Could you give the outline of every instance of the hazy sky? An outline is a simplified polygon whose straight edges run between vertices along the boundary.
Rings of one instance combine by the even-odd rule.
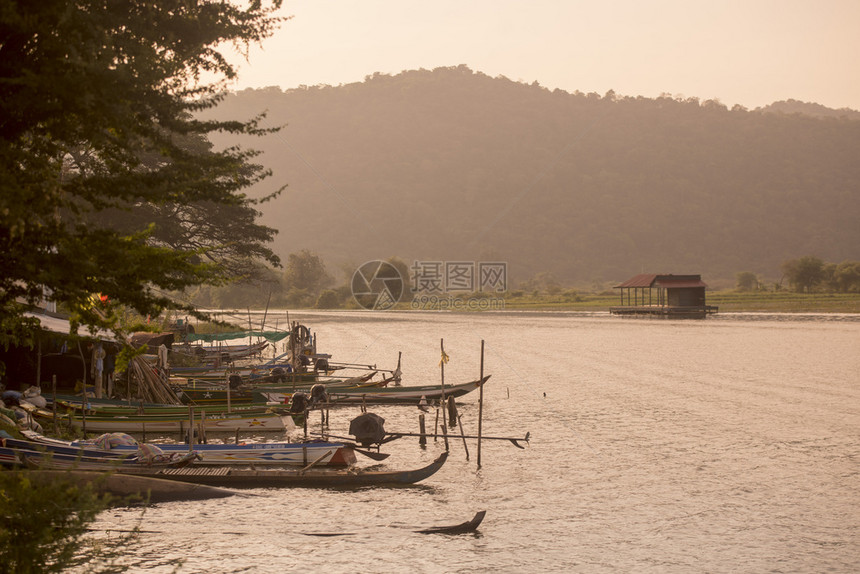
[[[754,107],[789,98],[860,110],[860,0],[456,0],[417,1],[413,0],[286,0],[282,13],[293,17],[241,66],[240,81],[233,88],[358,83],[373,72],[396,74],[404,70],[465,64],[476,71],[567,91],[604,93],[611,89],[620,95],[655,97],[662,93]]]

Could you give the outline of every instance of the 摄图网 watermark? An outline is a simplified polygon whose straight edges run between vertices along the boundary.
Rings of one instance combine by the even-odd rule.
[[[409,301],[411,309],[436,310],[495,310],[504,308],[504,298],[491,295],[507,292],[507,262],[443,261],[414,261],[409,270],[403,269],[387,261],[373,260],[363,264],[353,274],[351,288],[354,299],[363,308],[373,310],[388,310],[402,301]],[[463,296],[469,293],[473,296]]]

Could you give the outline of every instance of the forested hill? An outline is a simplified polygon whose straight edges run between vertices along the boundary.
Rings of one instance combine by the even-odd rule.
[[[365,261],[397,256],[406,261],[506,261],[514,283],[546,270],[563,282],[617,281],[639,273],[702,273],[706,280],[731,279],[738,270],[779,278],[779,264],[788,259],[810,254],[834,262],[860,257],[860,121],[839,117],[727,108],[718,102],[664,97],[654,99],[564,92],[489,76],[460,67],[371,76],[361,83],[280,91],[276,88],[243,91],[227,98],[217,111],[219,117],[247,118],[267,110],[265,125],[286,125],[280,133],[251,142],[222,137],[216,145],[243,143],[265,152],[260,159],[276,173],[260,193],[284,183],[289,185],[283,197],[264,205],[264,221],[280,229],[276,249],[282,256],[306,248],[319,253],[333,271],[351,269]]]

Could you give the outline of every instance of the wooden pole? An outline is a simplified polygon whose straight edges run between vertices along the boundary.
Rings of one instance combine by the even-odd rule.
[[[460,432],[463,443],[466,456],[466,460],[469,461],[469,452],[461,421],[462,417],[458,415],[457,419],[457,423],[459,427]]]
[[[447,357],[444,351],[444,340],[440,339],[441,358],[440,362],[441,370],[441,403],[444,407],[445,403],[445,378],[444,373],[445,365]]]
[[[41,366],[42,350],[42,346],[41,337],[39,337],[38,340],[37,358],[36,371],[36,380],[35,385],[41,389]]]
[[[58,434],[57,410],[56,387],[56,373],[52,377],[52,403],[53,419],[53,423],[54,433]]]
[[[190,405],[189,408],[189,421],[188,434],[187,441],[189,445],[189,453],[192,449],[192,445],[194,444],[194,430],[195,426],[194,419],[194,407]]]
[[[425,420],[425,416],[423,413],[419,415],[419,429],[420,431],[419,444],[421,448],[426,448],[427,439],[426,434]]]
[[[232,412],[231,405],[231,391],[229,379],[228,377],[226,388],[227,386],[227,411],[228,413]]]
[[[83,438],[86,439],[86,423],[87,399],[86,395],[85,386],[84,386],[82,402],[82,428]]]
[[[448,424],[450,428],[456,427],[457,424],[458,414],[454,396],[449,396],[447,400]]]
[[[205,417],[206,415],[205,410],[201,410],[200,433],[201,444],[209,444],[206,436],[205,427]]]
[[[483,384],[481,384],[479,391],[479,410],[478,431],[477,464],[479,469],[481,466],[481,448],[482,426],[483,400]],[[484,350],[485,342],[483,339],[481,342],[480,371],[480,376],[479,380],[483,381],[484,375]]]

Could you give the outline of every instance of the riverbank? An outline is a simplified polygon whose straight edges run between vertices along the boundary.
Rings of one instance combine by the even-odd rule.
[[[719,307],[719,312],[769,312],[792,313],[860,313],[860,293],[827,293],[761,292],[716,291],[707,293],[707,304]],[[510,310],[528,309],[543,310],[586,311],[608,311],[609,307],[621,304],[619,295],[581,293],[575,296],[575,300],[569,295],[551,296],[547,295],[539,296],[505,297],[504,308]]]

